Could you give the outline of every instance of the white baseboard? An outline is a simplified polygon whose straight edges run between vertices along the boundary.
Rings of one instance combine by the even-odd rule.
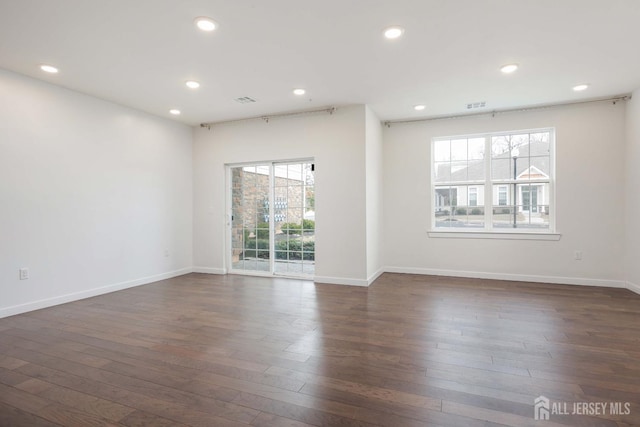
[[[381,267],[381,268],[368,278],[367,281],[368,285],[370,285],[378,278],[384,273],[385,273],[385,269]]]
[[[336,277],[320,276],[314,276],[312,280],[316,283],[332,284],[367,287],[374,280],[379,276],[384,273],[384,269],[381,269],[373,275],[371,279],[366,280],[362,279],[357,279]],[[280,277],[297,280],[311,280],[311,278],[306,277],[284,276],[274,276],[266,272],[258,272],[242,272],[242,275],[249,276],[274,278],[275,277]],[[225,269],[198,267],[194,267],[192,272],[197,273],[214,274],[223,275],[229,272]]]
[[[316,276],[313,282],[332,284],[367,287],[385,272],[394,273],[414,274],[501,280],[593,286],[625,288],[640,295],[640,285],[629,282],[611,280],[575,278],[556,276],[545,276],[478,272],[388,266],[377,270],[368,280],[334,277]],[[0,318],[6,317],[53,306],[96,296],[147,284],[187,274],[191,272],[221,275],[227,274],[226,269],[202,267],[190,267],[169,272],[82,291],[4,308],[0,308]]]
[[[192,272],[192,267],[182,269],[156,275],[118,283],[69,294],[59,296],[40,300],[4,308],[0,308],[0,318],[6,317],[53,306],[88,298],[151,283],[162,280],[168,279],[190,273]]]
[[[388,266],[383,270],[390,273],[399,273],[425,275],[445,276],[500,280],[529,282],[559,284],[621,288],[628,288],[628,284],[623,281],[600,279],[578,278],[571,277],[513,274],[465,271],[432,269]]]
[[[333,284],[355,286],[368,287],[369,285],[368,280],[360,279],[355,279],[334,277],[320,276],[314,276],[314,282],[318,283]]]
[[[227,270],[223,268],[219,268],[199,267],[193,267],[192,272],[197,273],[212,274],[219,275],[223,275],[227,274]]]

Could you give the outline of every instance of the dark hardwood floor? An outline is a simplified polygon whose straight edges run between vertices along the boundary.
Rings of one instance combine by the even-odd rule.
[[[628,290],[392,274],[385,274],[368,289],[283,279],[194,274],[0,320],[0,426],[253,426],[257,427],[352,426],[640,426],[640,296]],[[607,403],[603,415],[552,414],[549,421],[534,421],[534,398],[544,394],[558,408],[603,409],[581,403]],[[623,410],[631,413],[611,416],[611,407]]]

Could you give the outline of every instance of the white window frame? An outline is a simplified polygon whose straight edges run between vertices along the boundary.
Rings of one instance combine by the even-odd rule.
[[[430,227],[428,231],[429,237],[460,238],[486,238],[509,239],[538,240],[559,240],[561,236],[556,229],[555,172],[556,168],[555,157],[555,127],[530,129],[462,135],[445,136],[432,138],[430,145],[431,158],[430,163],[431,174],[430,193]],[[436,178],[434,149],[436,141],[445,140],[480,138],[485,138],[485,153],[491,153],[491,141],[493,137],[529,133],[540,133],[549,131],[549,177],[548,181],[549,187],[549,227],[542,229],[533,229],[521,228],[507,229],[493,228],[493,198],[494,186],[503,185],[503,181],[492,181],[491,172],[491,156],[485,157],[484,206],[485,217],[484,222],[485,226],[481,229],[436,228],[436,219],[434,206],[436,183]],[[507,189],[507,203],[509,206],[509,193]],[[469,183],[460,183],[461,186]]]

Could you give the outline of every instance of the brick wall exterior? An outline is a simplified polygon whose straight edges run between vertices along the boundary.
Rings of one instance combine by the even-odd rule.
[[[242,251],[244,235],[244,229],[255,230],[260,223],[268,222],[269,215],[273,214],[277,233],[279,232],[282,224],[286,222],[300,224],[304,215],[304,181],[279,177],[275,177],[274,212],[269,212],[268,200],[269,182],[269,176],[263,174],[246,171],[240,167],[232,168],[232,213],[233,217],[232,238],[235,247],[233,257],[235,261]]]

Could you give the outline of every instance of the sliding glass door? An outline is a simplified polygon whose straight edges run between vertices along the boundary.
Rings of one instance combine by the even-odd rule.
[[[230,241],[230,272],[253,274],[276,274],[290,276],[313,276],[315,269],[315,210],[314,165],[312,160],[289,162],[273,162],[229,167],[231,202]]]

